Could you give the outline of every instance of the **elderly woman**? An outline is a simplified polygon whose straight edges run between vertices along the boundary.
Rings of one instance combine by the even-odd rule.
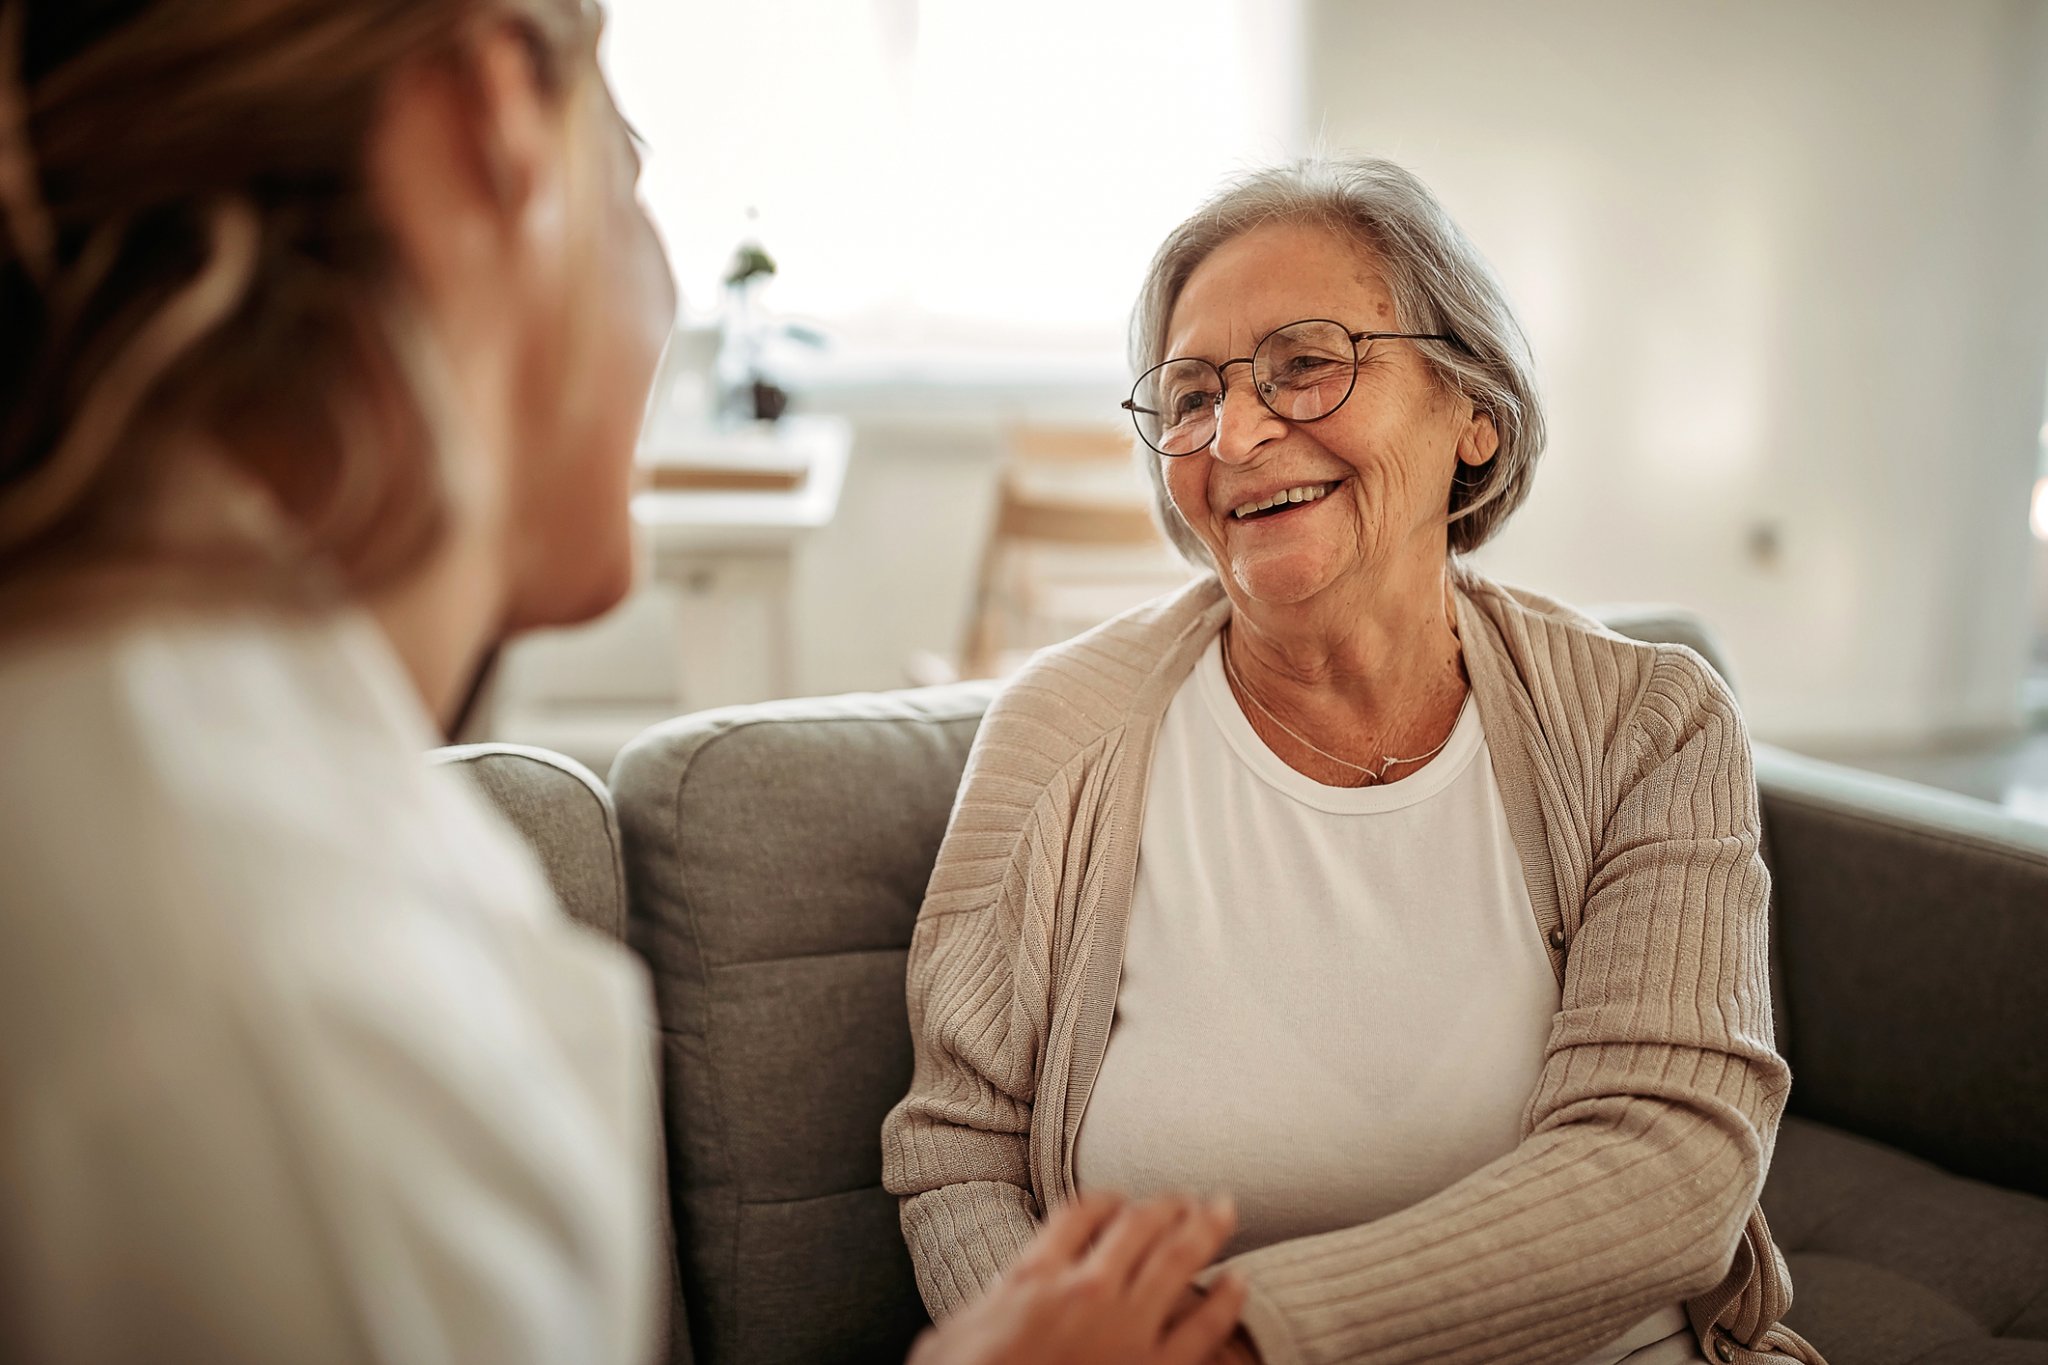
[[[1174,232],[1155,257],[1135,317],[1133,414],[1171,538],[1207,574],[1187,589],[1041,655],[1003,692],[980,730],[908,961],[915,1079],[884,1128],[885,1167],[928,1306],[943,1318],[998,1279],[1044,1212],[1092,1189],[1232,1191],[1242,1218],[1225,1265],[1250,1285],[1238,1355],[1278,1362],[1481,1360],[1612,1362],[1819,1360],[1779,1319],[1791,1297],[1757,1201],[1789,1083],[1773,1044],[1766,964],[1767,880],[1746,733],[1728,690],[1691,651],[1622,640],[1564,606],[1490,582],[1456,559],[1486,543],[1527,495],[1544,434],[1525,344],[1495,278],[1422,184],[1394,165],[1367,159],[1270,170],[1225,191]]]

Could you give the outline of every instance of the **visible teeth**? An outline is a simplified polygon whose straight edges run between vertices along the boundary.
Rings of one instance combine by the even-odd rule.
[[[1334,483],[1293,487],[1276,493],[1265,499],[1246,503],[1234,509],[1233,516],[1240,519],[1257,512],[1285,503],[1298,503],[1312,501],[1323,497],[1335,487]]]

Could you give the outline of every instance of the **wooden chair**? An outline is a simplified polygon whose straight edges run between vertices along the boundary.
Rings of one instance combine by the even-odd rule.
[[[1034,649],[1065,639],[1186,581],[1190,573],[1154,523],[1149,488],[1134,461],[1132,433],[1114,428],[1019,425],[1011,431],[959,670],[962,677],[1003,676]]]

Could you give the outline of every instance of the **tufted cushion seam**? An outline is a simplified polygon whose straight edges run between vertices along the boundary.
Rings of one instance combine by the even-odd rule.
[[[1957,1347],[1968,1345],[1980,1338],[1966,1336],[1951,1338],[1935,1344],[1919,1354],[1901,1363],[1901,1365],[1915,1365],[1919,1362]],[[1990,1334],[1985,1332],[1984,1337],[1988,1338]]]
[[[843,1198],[872,1191],[883,1192],[883,1186],[878,1182],[858,1186],[808,1195],[774,1199],[748,1198],[742,1197],[738,1202],[743,1208],[758,1208],[788,1206]]]
[[[725,972],[800,961],[888,954],[904,955],[908,950],[900,944],[870,947],[813,950],[785,953],[768,957],[750,958],[706,964],[707,971]]]
[[[2008,1337],[2009,1330],[2012,1326],[2028,1316],[2036,1307],[2048,1301],[2048,1286],[2044,1286],[2041,1290],[2025,1303],[2003,1324],[1992,1335],[2003,1339],[2026,1340],[2045,1340],[2039,1337]]]
[[[1888,1195],[1894,1191],[1917,1187],[1939,1188],[1959,1178],[1937,1169],[1913,1171],[1908,1177],[1889,1172],[1885,1177],[1868,1179],[1843,1195],[1838,1208],[1822,1216],[1818,1222],[1807,1229],[1797,1246],[1781,1245],[1780,1249],[1787,1254],[1810,1251],[1835,1255],[1845,1254],[1841,1248],[1824,1245],[1825,1234],[1835,1223],[1868,1210],[1874,1192]]]

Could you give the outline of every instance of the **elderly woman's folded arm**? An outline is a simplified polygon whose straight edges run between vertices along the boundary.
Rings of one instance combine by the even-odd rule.
[[[910,1003],[917,1059],[911,1091],[890,1117],[884,1133],[885,1185],[902,1200],[901,1219],[925,1303],[935,1319],[942,1319],[976,1299],[1021,1252],[1035,1234],[1037,1209],[1028,1174],[1029,1096],[993,1078],[1003,1071],[999,1058],[1008,1035],[1006,991],[970,1012],[944,1013],[936,1029],[925,1018],[931,978],[913,984]],[[968,912],[920,919],[912,951],[945,975],[1005,952],[987,939],[992,914]]]
[[[907,995],[915,1061],[911,1089],[884,1122],[883,1185],[902,1200],[900,1216],[925,1304],[935,1319],[944,1319],[975,1299],[1021,1254],[1036,1232],[1041,1211],[1032,1192],[1028,1156],[1039,1041],[1045,1029],[1044,935],[1033,930],[1017,885],[1036,841],[1018,842],[1018,825],[1030,828],[1032,785],[998,780],[971,762],[910,946]],[[1005,727],[1000,704],[983,728],[998,735]]]
[[[1652,681],[1629,737],[1639,756],[1620,770],[1641,774],[1623,796],[1597,853],[1573,958],[1590,966],[1568,972],[1536,1097],[1531,1135],[1510,1153],[1422,1203],[1368,1224],[1261,1248],[1228,1263],[1252,1285],[1244,1322],[1269,1364],[1442,1359],[1573,1361],[1656,1308],[1712,1290],[1727,1272],[1761,1188],[1790,1076],[1772,1046],[1766,950],[1768,889],[1748,747],[1731,700],[1701,669],[1670,658]]]

